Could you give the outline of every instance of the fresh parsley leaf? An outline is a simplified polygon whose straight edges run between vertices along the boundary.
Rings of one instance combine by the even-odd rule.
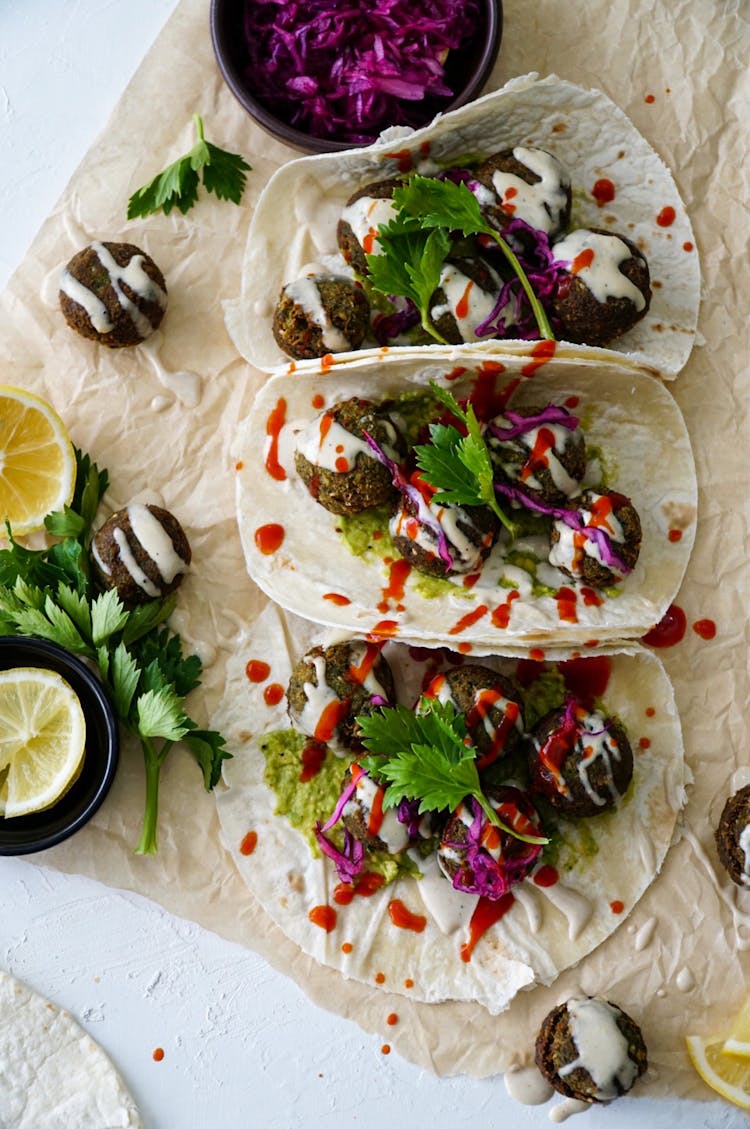
[[[171,742],[180,740],[188,731],[187,719],[183,711],[181,698],[169,687],[165,686],[157,690],[148,690],[139,696],[136,702],[137,722],[138,734],[144,738],[162,738]]]
[[[369,715],[358,717],[363,743],[370,755],[361,759],[362,766],[386,784],[383,803],[385,808],[395,807],[404,799],[419,801],[419,812],[453,810],[470,795],[477,800],[491,822],[514,837],[527,842],[547,842],[543,837],[521,835],[502,822],[482,790],[476,763],[476,749],[468,743],[465,721],[450,702],[442,703],[436,699],[422,698],[419,714],[402,706],[380,708]]]
[[[418,309],[423,329],[438,342],[446,343],[432,323],[430,315],[430,301],[440,282],[441,269],[451,246],[450,238],[444,230],[425,230],[414,220],[397,216],[378,229],[380,253],[366,256],[370,285],[386,296],[396,295],[410,299]]]
[[[128,202],[127,219],[142,217],[161,211],[166,215],[175,207],[184,214],[196,204],[201,176],[205,189],[218,197],[239,204],[246,182],[246,172],[252,168],[240,155],[230,153],[206,141],[201,118],[194,114],[194,121],[198,138],[192,149],[157,175],[147,184],[136,190]]]
[[[92,640],[96,646],[104,642],[124,627],[128,618],[128,613],[124,608],[115,589],[110,589],[96,597],[91,606]]]
[[[231,759],[231,754],[225,750],[225,740],[218,732],[214,731],[192,729],[184,736],[183,741],[203,771],[204,785],[208,792],[216,786],[221,776],[221,765],[225,759]]]
[[[73,588],[60,583],[58,586],[56,596],[58,605],[64,609],[81,633],[89,639],[92,635],[91,607],[87,599]]]
[[[45,517],[44,522],[46,529],[52,536],[64,538],[69,537],[77,539],[85,532],[86,524],[81,514],[77,513],[69,506],[65,505],[64,510],[51,513]]]
[[[184,697],[200,685],[200,676],[202,672],[202,664],[198,655],[183,656],[181,636],[172,633],[167,627],[145,636],[134,645],[132,650],[139,663],[144,669],[145,688],[158,688],[163,685],[173,685],[180,696]]]
[[[118,715],[122,718],[127,718],[130,714],[131,706],[140,678],[141,673],[135,661],[124,644],[120,643],[110,655],[109,650],[105,651],[107,658],[107,676],[113,691],[114,702]]]
[[[160,601],[150,601],[131,610],[122,635],[122,641],[127,645],[131,645],[167,620],[174,610],[176,603],[176,597],[172,595]]]

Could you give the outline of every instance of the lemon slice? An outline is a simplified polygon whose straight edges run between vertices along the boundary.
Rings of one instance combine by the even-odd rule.
[[[22,389],[0,385],[0,524],[9,521],[15,535],[22,535],[42,527],[45,516],[71,502],[75,486],[76,464],[74,449],[61,419],[47,402]]]
[[[688,1036],[686,1040],[688,1052],[696,1071],[708,1086],[727,1100],[744,1109],[750,1110],[750,1060],[724,1052],[724,1040],[711,1041],[698,1036]]]
[[[726,1053],[750,1059],[750,996],[736,1017],[730,1030],[728,1038],[724,1041],[722,1049]]]
[[[78,695],[57,672],[39,668],[15,668],[0,672],[0,779],[4,778],[0,791],[0,814],[8,818],[43,810],[57,801],[67,790],[80,772],[85,754],[85,721]]]

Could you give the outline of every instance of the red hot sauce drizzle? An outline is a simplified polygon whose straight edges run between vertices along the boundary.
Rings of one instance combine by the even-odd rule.
[[[315,925],[323,929],[328,933],[332,932],[336,925],[337,917],[337,913],[335,909],[328,905],[319,905],[314,907],[309,911],[308,918]]]
[[[715,622],[710,619],[701,619],[693,623],[693,631],[706,641],[710,640],[715,637],[717,628]]]
[[[253,830],[249,830],[244,836],[240,844],[239,851],[244,856],[250,856],[254,851],[257,845],[258,837],[257,832]]]
[[[474,910],[469,925],[469,934],[467,939],[462,945],[460,950],[461,960],[467,963],[471,960],[474,949],[482,936],[510,910],[515,901],[513,893],[509,891],[496,901],[481,896]]]
[[[687,623],[684,611],[678,605],[672,604],[668,609],[661,621],[653,628],[643,636],[641,641],[647,645],[657,648],[664,648],[678,644],[684,637]]]
[[[269,707],[277,706],[282,701],[285,692],[283,686],[278,683],[273,683],[264,688],[263,695],[264,700]]]
[[[488,608],[486,605],[480,605],[471,612],[468,613],[459,620],[449,630],[448,634],[453,636],[459,634],[479,621],[483,616],[487,614]]]
[[[676,217],[675,209],[670,206],[664,206],[658,214],[656,218],[657,225],[661,227],[668,227],[672,225]]]
[[[276,405],[269,414],[266,426],[266,434],[271,438],[265,461],[265,467],[269,475],[277,481],[285,481],[287,476],[285,470],[278,460],[278,450],[279,436],[286,420],[286,402],[284,398],[279,398]]]
[[[390,919],[394,926],[398,928],[404,929],[419,933],[423,932],[427,924],[427,920],[425,916],[413,913],[405,905],[400,899],[394,899],[388,903],[388,910]]]
[[[606,178],[602,178],[596,181],[592,189],[592,195],[600,208],[611,202],[615,199],[615,187],[612,181]]]
[[[269,523],[256,529],[254,536],[255,543],[260,552],[265,555],[271,555],[279,549],[284,540],[285,532],[283,525],[275,523]]]
[[[320,771],[325,759],[327,748],[324,743],[311,739],[304,747],[301,754],[301,769],[298,780],[302,783],[306,783],[315,778]]]
[[[248,680],[254,683],[261,683],[267,680],[270,674],[271,668],[269,664],[263,660],[251,659],[246,665],[245,671]]]

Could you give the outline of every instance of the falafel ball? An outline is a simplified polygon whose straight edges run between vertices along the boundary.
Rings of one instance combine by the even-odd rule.
[[[538,231],[544,231],[551,241],[566,230],[570,221],[571,201],[571,186],[569,174],[558,158],[539,148],[517,146],[489,156],[476,170],[476,179],[493,194],[492,203],[480,196],[480,203],[493,224],[502,229],[513,219],[520,219]]]
[[[342,275],[308,274],[282,287],[273,318],[272,329],[276,342],[285,353],[295,359],[309,359],[359,349],[369,330],[370,309],[369,302],[360,284]]]
[[[393,191],[402,184],[401,178],[392,178],[368,184],[356,191],[347,201],[337,226],[337,241],[343,257],[357,275],[364,277],[369,273],[365,254],[376,254],[380,251],[377,236],[379,227],[389,222],[395,215],[395,209],[392,201]]]
[[[733,882],[742,887],[750,887],[750,785],[746,785],[727,799],[715,832],[715,839],[720,861],[727,871]]]
[[[464,716],[471,741],[479,751],[477,766],[480,771],[488,767],[500,757],[512,753],[519,745],[523,735],[523,722],[520,694],[506,677],[490,668],[480,664],[468,664],[434,676],[424,692],[424,697],[436,699],[441,702],[451,702],[458,713]]]
[[[631,1017],[615,1004],[598,997],[571,998],[551,1010],[542,1022],[535,1044],[535,1061],[540,1071],[556,1091],[569,1098],[591,1103],[608,1102],[629,1091],[648,1066],[646,1046],[640,1029]]]
[[[479,257],[451,257],[443,265],[440,275],[440,284],[431,297],[429,305],[431,322],[444,340],[450,344],[460,344],[484,339],[493,336],[491,331],[480,335],[476,333],[493,315],[503,283],[498,274]],[[509,323],[514,320],[508,312]]]
[[[389,705],[395,703],[395,690],[391,670],[378,644],[354,640],[326,647],[315,646],[298,661],[292,672],[287,693],[288,713],[294,725],[304,733],[319,741],[351,748],[360,748],[359,731],[356,720],[359,715],[368,714],[381,705]]]
[[[60,281],[59,297],[60,307],[68,325],[81,335],[111,348],[129,347],[139,344],[160,325],[166,308],[167,295],[164,277],[155,262],[138,247],[129,243],[93,242],[75,255],[63,270]]]
[[[115,589],[124,606],[129,608],[168,596],[178,588],[191,561],[191,550],[186,536],[177,518],[162,507],[150,504],[133,503],[114,513],[98,530],[91,543],[91,558],[97,580],[106,589]]]
[[[541,845],[524,841],[499,828],[490,821],[477,800],[472,795],[461,803],[445,825],[437,851],[438,864],[455,889],[484,896],[492,900],[499,899],[532,871],[541,852]],[[514,787],[501,785],[487,788],[484,794],[504,825],[523,835],[544,836],[541,820],[529,796]]]
[[[586,471],[586,449],[584,436],[577,418],[564,408],[549,404],[544,407],[530,405],[508,410],[488,423],[485,433],[497,481],[519,489],[526,495],[552,505],[564,503],[579,490]]]
[[[633,775],[633,754],[627,735],[619,721],[598,711],[589,711],[570,697],[565,705],[550,712],[540,719],[530,735],[529,766],[532,793],[543,796],[556,811],[570,818],[586,818],[613,809],[628,789]]]
[[[642,538],[640,518],[630,499],[614,491],[599,493],[588,489],[575,500],[575,508],[568,519],[554,519],[551,529],[549,562],[570,577],[594,588],[605,588],[618,583],[634,569],[639,558]]]
[[[561,271],[551,303],[552,314],[559,322],[561,335],[571,342],[602,346],[621,336],[634,326],[648,311],[651,299],[649,264],[634,243],[625,236],[594,228],[573,231],[552,246],[552,255]]]
[[[417,570],[440,578],[477,572],[491,551],[499,530],[499,521],[487,506],[460,506],[434,503],[430,500],[436,491],[426,483],[418,472],[413,472],[410,482],[417,493],[402,494],[390,520],[389,529],[396,551]]]
[[[355,514],[391,500],[396,492],[389,469],[379,461],[364,436],[369,435],[392,461],[396,462],[405,452],[403,440],[389,416],[367,400],[354,397],[335,404],[311,422],[299,437],[294,457],[297,472],[314,499],[331,512],[342,515]]]

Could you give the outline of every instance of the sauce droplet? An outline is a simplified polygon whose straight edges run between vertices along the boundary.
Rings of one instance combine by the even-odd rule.
[[[710,619],[700,619],[693,624],[693,631],[705,640],[710,640],[714,638],[716,634],[716,625],[714,621]]]
[[[336,910],[332,907],[328,905],[319,905],[312,908],[309,912],[308,916],[310,921],[317,926],[323,929],[328,933],[332,932],[336,925],[337,915]]]
[[[655,101],[655,96],[652,94],[647,94],[644,99],[644,101],[648,104],[653,104]]]
[[[301,770],[298,778],[301,783],[307,783],[318,775],[325,760],[327,749],[326,744],[313,740],[308,741],[302,751],[301,758]]]
[[[240,853],[244,856],[250,856],[254,851],[257,845],[258,838],[257,831],[251,830],[246,833],[241,842],[239,847]]]
[[[323,409],[325,402],[324,396],[318,393],[313,396],[311,401],[313,408],[318,409]]]
[[[388,906],[388,910],[391,921],[396,927],[409,930],[418,933],[423,932],[427,924],[427,920],[425,916],[413,913],[405,905],[400,899],[393,899]]]
[[[478,901],[471,918],[469,926],[469,935],[467,941],[462,944],[460,951],[461,958],[465,963],[470,961],[475,947],[482,936],[510,910],[515,901],[513,893],[509,891],[496,900],[490,900],[482,895]]]
[[[385,1055],[386,1055],[390,1054],[391,1050],[391,1048],[389,1044],[383,1044],[381,1048],[381,1053]]]
[[[152,1057],[155,1062],[159,1062],[163,1060],[165,1056],[164,1048],[158,1047],[153,1050]]]
[[[389,1026],[394,1026],[398,1023],[399,1019],[398,1015],[395,1013],[390,1013],[387,1017],[386,1021]]]
[[[658,648],[662,648],[675,645],[683,639],[686,628],[686,617],[684,611],[677,605],[672,604],[668,609],[661,621],[647,633],[643,636],[641,641],[647,645]]]
[[[694,251],[694,246],[692,242],[686,241],[683,245],[683,250],[688,253]]]
[[[664,206],[658,214],[656,218],[656,223],[661,227],[668,227],[672,225],[676,217],[675,209],[671,206]]]
[[[602,178],[596,181],[592,189],[592,194],[599,207],[603,207],[604,205],[613,201],[615,197],[615,187],[611,180],[606,178]]]
[[[669,530],[668,537],[669,541],[673,543],[679,542],[682,538],[683,534],[682,530],[673,528]]]
[[[651,742],[649,738],[643,737],[639,739],[639,746],[644,750],[650,748]]]
[[[254,536],[256,545],[260,552],[265,555],[271,555],[279,549],[284,540],[285,532],[283,525],[275,523],[269,523],[256,529]]]
[[[410,989],[414,987],[414,982],[411,978],[407,978],[404,982],[404,986],[406,989]]]
[[[555,867],[543,863],[533,875],[533,882],[538,886],[542,888],[548,888],[556,884],[559,879],[559,874]]]
[[[352,943],[348,942],[344,942],[341,946],[341,950],[344,954],[348,954],[352,952],[353,948]]]
[[[286,402],[283,397],[278,400],[276,405],[269,414],[266,424],[266,433],[270,438],[270,442],[264,465],[269,475],[277,481],[285,481],[287,476],[285,470],[278,460],[278,450],[279,436],[286,420]]]
[[[283,698],[285,693],[283,686],[278,683],[272,683],[264,689],[263,696],[264,700],[270,708],[279,704]]]
[[[337,606],[348,606],[352,601],[347,597],[341,594],[333,592],[323,594],[323,599],[328,601]]]
[[[487,614],[488,608],[486,605],[480,605],[471,612],[466,614],[453,625],[449,630],[448,635],[456,635],[462,633],[464,630],[478,622],[483,616]]]
[[[254,683],[259,683],[263,682],[269,677],[271,668],[269,664],[263,660],[251,659],[246,665],[245,671],[248,679]]]
[[[624,903],[620,900],[614,900],[610,902],[610,908],[613,914],[619,915],[623,912],[624,908]]]
[[[380,984],[384,983],[386,979],[385,974],[381,971],[376,973],[374,978],[376,983]]]

